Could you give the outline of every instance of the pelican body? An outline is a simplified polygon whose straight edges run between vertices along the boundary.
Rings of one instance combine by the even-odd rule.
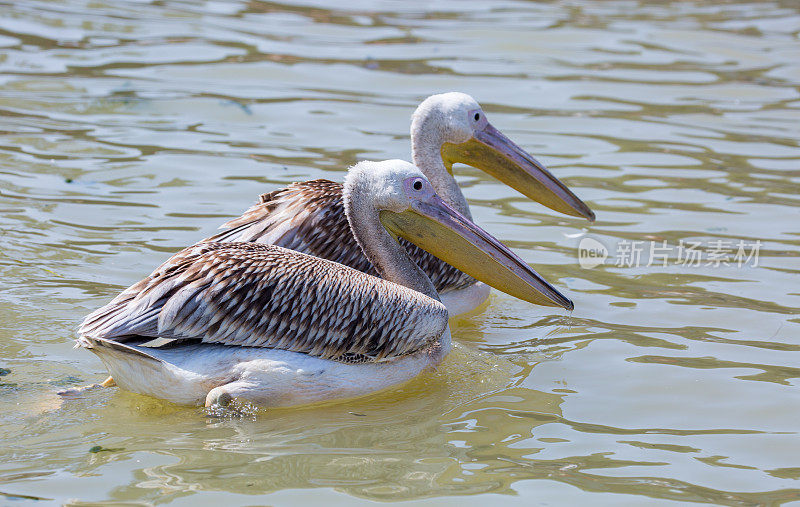
[[[452,92],[433,96],[422,102],[412,116],[411,143],[413,160],[445,203],[471,220],[469,207],[452,174],[452,165],[458,162],[474,166],[492,175],[534,200],[562,213],[594,220],[593,212],[544,166],[492,126],[478,103],[470,95]],[[343,205],[343,185],[328,180],[320,179],[290,185],[286,188],[261,195],[259,201],[241,216],[222,225],[221,232],[204,240],[210,242],[254,242],[277,245],[341,263],[369,274],[378,275],[378,271],[364,254],[350,230]],[[403,245],[413,260],[430,278],[451,315],[465,313],[477,307],[488,297],[489,287],[411,243],[403,240]]]
[[[351,233],[379,276],[373,276],[331,261],[270,244],[202,242],[178,252],[148,276],[84,319],[77,344],[97,354],[120,388],[183,404],[228,404],[233,398],[267,406],[287,406],[358,396],[407,381],[442,360],[451,347],[447,311],[429,277],[413,261],[398,241],[399,236],[437,255],[480,280],[529,302],[572,309],[572,303],[503,245],[437,196],[427,178],[414,166],[404,161],[362,162],[350,169],[343,188],[343,205]]]

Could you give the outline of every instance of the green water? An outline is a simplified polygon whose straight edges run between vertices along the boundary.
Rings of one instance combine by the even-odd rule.
[[[98,502],[191,505],[351,505],[373,501],[415,501],[432,505],[645,505],[670,504],[773,505],[800,501],[800,196],[800,5],[796,2],[397,2],[25,1],[0,3],[0,368],[0,505]],[[455,168],[477,222],[509,245],[575,301],[574,313],[536,307],[496,292],[482,310],[451,322],[456,348],[439,369],[399,388],[352,402],[239,416],[181,407],[110,388],[62,401],[55,391],[104,379],[104,367],[90,352],[71,348],[80,318],[153,269],[171,253],[206,236],[254,202],[257,195],[294,181],[323,177],[341,181],[347,166],[360,159],[408,158],[408,116],[424,96],[451,89],[470,93],[482,103],[493,124],[544,162],[598,213],[594,224],[548,211],[473,168]],[[584,270],[579,263],[579,244],[597,240],[609,253],[604,264]],[[703,255],[699,266],[685,260],[690,245]],[[740,242],[755,261],[735,260]],[[639,262],[627,254],[641,248]]]

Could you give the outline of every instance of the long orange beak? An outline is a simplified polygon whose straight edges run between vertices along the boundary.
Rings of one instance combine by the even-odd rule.
[[[441,200],[435,193],[413,201],[410,208],[400,213],[386,210],[380,211],[380,221],[389,231],[408,240],[458,269],[487,284],[510,295],[538,305],[562,307],[572,311],[574,304],[502,243]]]
[[[471,139],[459,144],[445,143],[441,149],[443,159],[448,167],[457,162],[466,164],[480,169],[520,192],[531,199],[559,212],[573,216],[579,216],[594,222],[595,216],[591,209],[538,161],[491,125],[487,123],[481,130],[477,131]]]

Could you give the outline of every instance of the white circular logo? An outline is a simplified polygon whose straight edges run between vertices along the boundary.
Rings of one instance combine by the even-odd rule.
[[[601,242],[589,237],[585,237],[579,242],[578,253],[579,266],[584,269],[590,269],[598,266],[604,263],[608,256],[608,250]]]

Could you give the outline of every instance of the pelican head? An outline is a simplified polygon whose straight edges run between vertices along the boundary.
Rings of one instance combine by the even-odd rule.
[[[440,158],[448,172],[452,175],[452,164],[462,163],[481,169],[530,198],[552,209],[569,215],[583,217],[591,221],[595,218],[594,213],[542,164],[491,125],[484,111],[474,98],[464,93],[451,92],[431,96],[421,103],[412,116],[411,136],[415,151],[428,147],[438,149]]]
[[[436,194],[429,181],[416,166],[401,160],[389,160],[380,162],[361,162],[351,168],[345,180],[344,191],[345,207],[354,233],[360,244],[375,243],[364,239],[367,227],[355,215],[378,217],[381,226],[394,238],[402,237],[473,277],[512,296],[540,305],[561,307],[571,310],[574,304],[503,244],[446,203]],[[357,209],[364,203],[369,203],[370,210]],[[364,249],[368,256],[375,253]]]

